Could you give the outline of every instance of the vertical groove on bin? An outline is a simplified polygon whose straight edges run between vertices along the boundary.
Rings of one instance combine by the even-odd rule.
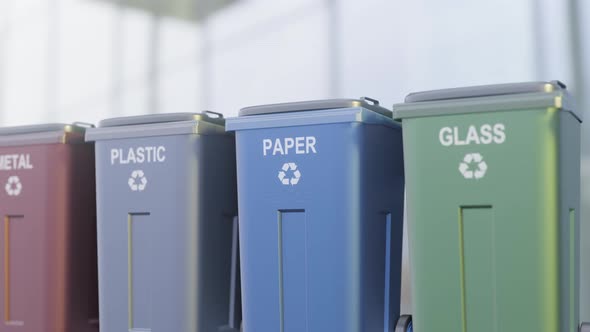
[[[128,248],[128,326],[129,330],[132,330],[134,325],[133,324],[133,282],[132,259],[132,215],[130,212],[128,215],[127,226],[128,240],[127,238]]]
[[[13,320],[11,307],[13,304],[11,298],[15,295],[11,293],[12,288],[12,282],[10,276],[13,271],[11,267],[11,259],[12,253],[10,249],[11,243],[11,222],[14,222],[14,219],[25,218],[21,215],[6,215],[4,218],[4,288],[5,292],[4,301],[4,308],[5,324],[9,326],[23,326],[25,321],[19,320]]]
[[[9,216],[5,216],[4,221],[4,275],[4,288],[5,292],[4,301],[4,309],[5,321],[6,323],[10,321],[10,235]]]
[[[384,307],[384,318],[383,327],[384,332],[390,332],[390,300],[391,260],[391,213],[386,213],[386,219],[385,248],[385,268]]]
[[[145,278],[149,276],[149,273],[135,272],[138,271],[145,271],[145,257],[136,257],[146,251],[145,243],[138,239],[146,238],[141,233],[146,231],[146,221],[137,219],[151,215],[147,212],[134,212],[128,214],[127,228],[128,242],[128,293],[129,299],[128,303],[130,331],[151,331],[151,321],[145,319],[151,315],[152,304],[150,300],[146,300],[145,295],[147,291],[151,292],[152,282],[145,283]],[[149,289],[141,289],[142,286]],[[134,290],[135,287],[141,287]],[[132,267],[136,264],[135,268]]]
[[[460,241],[462,249],[461,257],[462,261],[462,292],[464,315],[463,313],[464,331],[498,332],[497,322],[496,283],[495,237],[494,212],[491,205],[470,205],[460,207],[460,227],[461,237]],[[481,261],[488,264],[481,265]],[[479,264],[478,268],[473,267]]]
[[[463,218],[463,208],[459,206],[459,226],[459,248],[460,270],[461,299],[462,332],[466,332],[466,299],[465,276],[464,246]]]
[[[570,331],[575,332],[578,324],[575,321],[575,312],[571,309],[576,307],[575,304],[575,265],[576,267],[575,260],[576,255],[575,248],[575,235],[576,237],[575,230],[576,209],[570,209],[569,212],[569,297],[570,327]]]
[[[283,258],[282,227],[282,215],[281,211],[277,211],[278,237],[278,252],[279,284],[279,305],[280,315],[279,319],[280,325],[280,332],[284,332],[284,305],[283,270]]]
[[[239,253],[238,248],[238,218],[237,216],[233,218],[232,241],[231,266],[231,270],[230,297],[229,302],[230,306],[229,309],[228,326],[231,328],[239,328],[239,322],[237,327],[235,325],[235,320],[236,314],[235,305],[237,289],[238,275],[237,262]]]
[[[55,309],[53,315],[55,315],[54,329],[57,331],[66,331],[66,327],[69,323],[68,320],[67,307],[69,299],[67,284],[72,281],[68,272],[70,263],[66,260],[58,257],[68,257],[70,246],[70,220],[76,216],[70,214],[67,207],[70,204],[64,200],[58,202],[56,207],[55,214],[56,221],[55,226],[55,236],[52,255],[55,260],[54,264],[57,272],[57,276],[53,278],[54,288],[49,294],[53,293]],[[71,180],[70,170],[62,166],[54,175],[54,181],[60,184],[54,188],[53,193],[58,197],[68,197],[70,189],[74,184]],[[69,164],[73,162],[70,153],[65,153],[63,157],[65,162]],[[65,125],[63,137],[65,143],[69,135],[66,133],[72,128]],[[64,149],[65,145],[62,145],[59,150]]]
[[[301,209],[279,209],[280,249],[280,257],[279,264],[281,269],[280,274],[280,287],[282,328],[282,332],[308,332],[308,295],[307,266],[306,221],[305,210]]]

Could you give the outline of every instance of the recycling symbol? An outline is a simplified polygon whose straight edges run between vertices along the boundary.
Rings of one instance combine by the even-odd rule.
[[[130,179],[129,177],[128,184],[129,186],[132,191],[143,191],[145,188],[148,182],[146,177],[143,171],[141,170],[134,170],[131,174]]]
[[[482,179],[485,175],[488,167],[481,154],[479,153],[469,153],[465,155],[463,160],[459,166],[459,170],[465,179]]]
[[[7,182],[5,186],[6,193],[10,196],[19,196],[22,190],[22,185],[18,176],[10,176],[7,181]]]
[[[284,163],[284,164],[278,174],[278,178],[284,186],[285,185],[293,185],[291,186],[297,185],[301,177],[301,173],[298,169],[298,167],[295,163],[291,162],[292,163]],[[292,174],[290,177],[286,177],[288,172]]]

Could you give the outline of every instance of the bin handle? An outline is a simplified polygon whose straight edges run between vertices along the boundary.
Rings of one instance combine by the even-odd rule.
[[[362,102],[363,101],[369,102],[376,106],[379,106],[380,104],[378,100],[368,97],[364,96],[360,98]]]
[[[212,118],[222,118],[224,117],[222,113],[215,112],[207,110],[206,110],[202,112],[209,116],[210,115],[216,115]]]
[[[73,122],[73,124],[74,126],[90,128],[95,128],[95,125],[90,123],[84,122]]]
[[[566,84],[565,84],[562,82],[558,80],[554,80],[550,82],[552,83],[562,88],[562,89],[566,89],[567,88]],[[590,323],[586,323],[589,324],[590,324]]]
[[[413,328],[412,315],[401,315],[396,323],[394,332],[412,332]]]

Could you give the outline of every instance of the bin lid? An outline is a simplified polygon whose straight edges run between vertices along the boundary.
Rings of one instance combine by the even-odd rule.
[[[6,127],[0,128],[0,146],[9,146],[59,143],[63,144],[70,143],[79,143],[84,142],[84,134],[86,130],[93,127],[94,125],[78,122],[72,124],[54,123]]]
[[[272,104],[247,107],[240,110],[239,115],[244,116],[281,113],[296,112],[320,110],[339,109],[361,107],[378,113],[388,117],[392,117],[392,112],[389,110],[380,106],[378,101],[374,99],[366,97],[362,97],[358,99],[333,99],[295,102]]]
[[[272,104],[249,107],[240,110],[239,117],[227,119],[226,131],[237,131],[255,129],[303,126],[325,124],[348,123],[352,122],[385,126],[396,129],[401,130],[400,123],[392,119],[393,112],[380,106],[378,101],[367,97],[363,97],[359,99],[334,99]]]
[[[100,121],[98,127],[91,129],[86,132],[86,140],[91,141],[111,139],[157,136],[191,134],[225,134],[224,126],[225,120],[222,114],[209,111],[204,111],[200,113],[173,113],[153,114],[134,116],[111,118]]]
[[[457,114],[479,112],[501,111],[551,107],[570,112],[581,122],[583,116],[575,110],[574,102],[567,90],[566,85],[559,81],[528,82],[477,86],[445,89],[411,93],[405,98],[405,103],[394,105],[395,118],[401,119],[406,118],[430,116],[445,114]]]

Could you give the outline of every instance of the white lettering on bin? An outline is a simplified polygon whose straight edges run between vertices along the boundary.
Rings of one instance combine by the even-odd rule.
[[[481,144],[486,145],[494,143],[497,144],[502,144],[506,141],[505,125],[500,123],[492,125],[488,124],[481,125],[479,128],[473,125],[468,127],[466,132],[461,130],[459,127],[444,127],[439,130],[439,140],[441,144],[446,147],[455,146],[461,146],[474,144],[479,145]]]
[[[275,156],[276,155],[303,154],[317,154],[316,145],[317,141],[315,136],[301,136],[299,137],[295,137],[277,138],[273,139],[267,138],[263,139],[262,143],[263,151],[263,156],[271,155]]]
[[[163,146],[147,146],[145,147],[140,147],[125,149],[117,148],[119,149],[111,149],[110,153],[111,155],[111,165],[118,164],[123,164],[121,165],[130,164],[157,163],[163,163],[166,159],[165,153],[167,149]]]
[[[12,154],[8,155],[0,155],[0,170],[18,170],[33,169],[33,165],[31,162],[30,154]]]

